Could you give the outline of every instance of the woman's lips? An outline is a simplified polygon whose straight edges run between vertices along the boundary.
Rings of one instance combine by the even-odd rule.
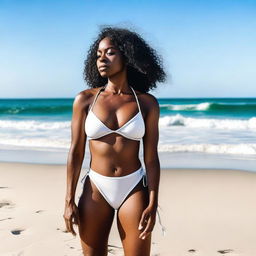
[[[105,70],[109,67],[107,66],[102,66],[98,68],[100,69],[98,70],[103,71]]]

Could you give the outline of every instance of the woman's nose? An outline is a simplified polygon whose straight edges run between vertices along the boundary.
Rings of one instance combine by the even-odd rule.
[[[107,59],[105,54],[101,54],[100,58],[99,56],[99,61],[106,61]]]

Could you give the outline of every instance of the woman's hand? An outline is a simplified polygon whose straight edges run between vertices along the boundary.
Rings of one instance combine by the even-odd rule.
[[[78,225],[79,223],[79,214],[78,209],[75,203],[74,202],[68,203],[66,202],[65,208],[63,216],[65,221],[66,227],[66,232],[70,232],[75,236],[76,236],[76,232],[74,231],[73,224]]]
[[[138,229],[141,230],[142,230],[142,233],[138,237],[144,240],[153,230],[155,223],[157,207],[153,206],[149,206],[143,211],[142,216],[139,225]]]

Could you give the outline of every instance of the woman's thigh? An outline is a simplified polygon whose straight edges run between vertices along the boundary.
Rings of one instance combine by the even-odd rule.
[[[107,255],[108,239],[114,216],[114,210],[106,201],[100,193],[96,186],[93,183],[87,175],[84,186],[83,192],[79,200],[78,206],[80,223],[79,229],[79,233],[84,254],[89,256],[98,255]]]
[[[137,185],[131,192],[128,196],[125,201],[118,210],[117,215],[117,224],[120,236],[125,252],[125,256],[150,256],[151,234],[144,240],[140,239],[139,236],[142,231],[139,231],[138,228],[142,213],[148,205],[149,199],[148,188],[143,186],[141,181]]]

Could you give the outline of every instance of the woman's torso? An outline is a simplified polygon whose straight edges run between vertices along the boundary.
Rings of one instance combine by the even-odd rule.
[[[94,170],[103,175],[110,176],[122,176],[130,174],[140,168],[141,164],[139,159],[140,137],[142,137],[145,129],[143,107],[140,103],[138,95],[135,96],[135,90],[131,94],[111,95],[104,91],[104,87],[92,89],[92,93],[87,111],[87,117],[85,121],[85,131],[87,130],[88,134],[92,134],[95,138],[90,138],[89,145],[91,156],[91,160],[90,167]],[[103,134],[103,136],[97,137]]]

